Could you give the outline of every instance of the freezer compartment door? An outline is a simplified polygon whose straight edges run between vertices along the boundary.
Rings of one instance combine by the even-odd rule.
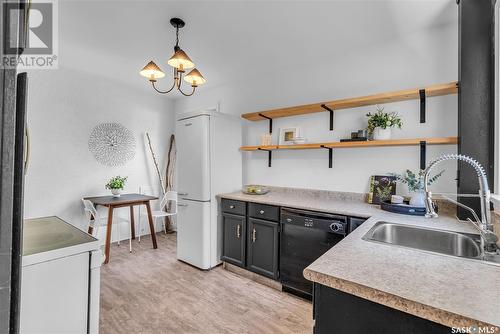
[[[210,253],[211,249],[210,226],[210,202],[201,202],[184,200],[179,202],[177,221],[177,259],[202,269],[210,269]]]
[[[176,131],[177,153],[179,192],[179,197],[202,201],[206,201],[210,200],[210,174],[209,151],[209,127],[210,117],[203,115],[187,119],[177,121]]]

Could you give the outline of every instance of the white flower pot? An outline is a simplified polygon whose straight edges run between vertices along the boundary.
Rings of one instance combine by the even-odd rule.
[[[113,197],[120,197],[122,190],[123,189],[111,189],[111,194],[112,192]]]
[[[413,192],[409,203],[411,206],[418,207],[425,207],[425,204],[426,196],[424,191],[415,191],[417,192]]]
[[[380,127],[375,127],[373,133],[373,139],[376,140],[386,140],[391,139],[391,129],[392,128],[388,127],[385,129],[384,129]]]

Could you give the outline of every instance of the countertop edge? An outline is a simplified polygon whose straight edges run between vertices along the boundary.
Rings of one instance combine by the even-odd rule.
[[[468,327],[472,324],[479,326],[494,327],[499,330],[497,326],[470,318],[465,316],[440,309],[411,300],[366,286],[346,280],[314,271],[306,268],[304,271],[304,277],[313,282],[327,286],[347,293],[409,314],[450,327]]]

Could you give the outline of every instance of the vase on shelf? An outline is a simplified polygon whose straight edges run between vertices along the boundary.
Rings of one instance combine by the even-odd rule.
[[[111,189],[111,194],[112,192],[113,197],[120,197],[122,190],[123,189]]]
[[[384,129],[380,127],[375,127],[373,130],[373,140],[387,140],[391,139],[391,129],[392,128],[388,127]]]
[[[426,197],[425,192],[422,190],[418,190],[416,191],[411,193],[411,196],[409,204],[412,206],[417,207],[425,207],[425,203]]]

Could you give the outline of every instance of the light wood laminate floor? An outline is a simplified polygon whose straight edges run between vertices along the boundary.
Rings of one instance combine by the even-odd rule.
[[[133,241],[133,253],[129,254],[127,241],[122,242],[121,246],[112,245],[110,263],[101,268],[101,298],[100,329],[102,334],[115,333],[296,333],[312,333],[312,305],[301,299],[260,284],[227,271],[220,266],[210,271],[202,271],[176,260],[176,235],[157,233],[158,249],[152,250],[150,237],[143,237],[140,243]]]

